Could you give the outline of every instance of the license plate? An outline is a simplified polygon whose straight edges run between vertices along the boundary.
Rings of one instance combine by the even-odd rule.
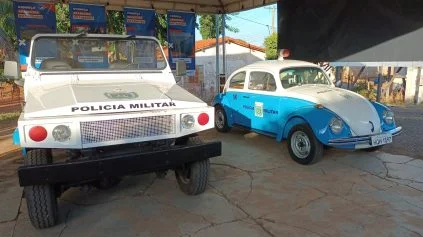
[[[380,146],[386,144],[392,143],[392,135],[390,134],[379,134],[381,135],[376,135],[371,137],[371,145],[374,146]]]

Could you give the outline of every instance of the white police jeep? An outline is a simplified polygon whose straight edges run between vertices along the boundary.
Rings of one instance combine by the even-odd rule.
[[[101,189],[117,183],[123,175],[153,172],[163,175],[169,169],[174,169],[178,183],[182,191],[190,195],[200,194],[205,191],[209,170],[209,158],[221,155],[221,142],[202,143],[196,133],[214,127],[214,109],[176,84],[175,79],[158,42],[155,38],[116,35],[76,34],[38,34],[32,40],[29,61],[24,78],[24,88],[25,100],[24,110],[18,121],[18,127],[14,134],[15,141],[22,147],[25,157],[25,165],[21,166],[18,171],[20,184],[24,189],[30,220],[36,228],[46,228],[56,224],[58,217],[58,207],[56,198],[68,188],[83,185],[95,185]],[[5,74],[14,78],[18,76],[17,63],[6,62]],[[55,150],[66,150],[66,157],[55,157]]]

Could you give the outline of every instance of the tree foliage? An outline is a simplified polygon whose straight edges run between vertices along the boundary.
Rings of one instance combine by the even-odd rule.
[[[0,37],[3,41],[2,44],[8,44],[3,47],[11,47],[16,48],[17,46],[17,39],[16,35],[14,17],[13,6],[13,2],[11,1],[1,1],[0,8]]]
[[[57,3],[55,7],[56,7],[56,27],[57,33],[69,33],[70,31],[70,22],[69,9],[69,5],[67,4]]]
[[[209,14],[205,15],[201,15],[200,19],[199,20],[199,29],[201,36],[202,34],[202,39],[207,39],[216,38],[216,17],[218,17],[219,24],[218,22],[219,35],[221,35],[223,31],[223,27],[222,20],[223,15],[212,15]],[[226,23],[228,22],[232,19],[231,16],[226,14],[225,17],[226,24],[225,25],[225,29],[232,32],[236,33],[239,32],[239,29],[235,27],[228,24]]]
[[[265,47],[266,59],[269,60],[277,59],[278,58],[277,41],[278,37],[277,33],[272,33],[272,34],[265,38],[264,45]]]

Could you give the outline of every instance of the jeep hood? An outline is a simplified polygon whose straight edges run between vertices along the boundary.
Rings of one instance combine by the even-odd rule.
[[[357,136],[373,134],[381,132],[381,127],[379,115],[373,105],[365,98],[358,94],[348,90],[324,85],[304,85],[300,86],[294,87],[286,90],[290,96],[320,104],[327,108],[333,112],[347,123],[351,129],[353,134]]]
[[[108,113],[130,112],[137,111],[171,109],[203,107],[208,105],[198,98],[188,92],[176,84],[156,84],[136,82],[128,83],[120,83],[111,84],[91,84],[45,85],[41,85],[37,87],[32,87],[27,96],[24,114],[25,118],[63,116],[68,116],[89,114]]]

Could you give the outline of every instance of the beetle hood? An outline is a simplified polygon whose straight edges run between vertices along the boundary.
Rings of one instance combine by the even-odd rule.
[[[345,121],[350,127],[355,136],[374,134],[381,132],[381,125],[379,116],[375,108],[367,99],[360,95],[351,91],[334,87],[322,85],[304,85],[300,86],[294,87],[286,90],[290,95],[298,98],[307,100],[316,103],[321,104],[333,112]]]
[[[175,84],[156,84],[137,82],[125,83],[121,83],[95,84],[89,84],[45,85],[31,88],[27,96],[25,110],[25,118],[38,117],[67,116],[87,114],[129,112],[133,111],[156,110],[186,108],[204,107],[207,104],[179,86]]]

